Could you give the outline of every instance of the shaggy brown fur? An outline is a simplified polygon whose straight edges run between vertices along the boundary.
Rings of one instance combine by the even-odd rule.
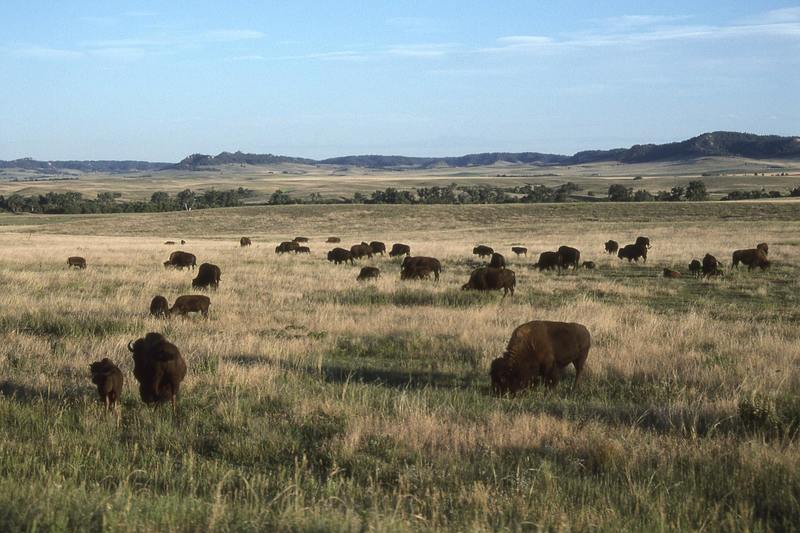
[[[221,278],[221,269],[216,265],[208,263],[204,263],[199,266],[197,277],[192,280],[192,288],[206,288],[210,287],[215,290],[217,289]]]
[[[350,251],[354,259],[359,259],[365,256],[372,259],[373,252],[369,245],[369,244],[362,243],[351,246]]]
[[[150,306],[150,315],[157,317],[165,317],[169,315],[169,304],[166,298],[160,295],[156,295],[152,300]]]
[[[690,263],[688,267],[689,271],[695,276],[700,274],[702,270],[702,265],[700,261],[695,259],[693,259]]]
[[[640,236],[636,239],[635,243],[636,245],[640,245],[645,247],[649,249],[651,247],[650,240],[648,237]]]
[[[67,261],[68,267],[75,267],[79,269],[86,269],[86,262],[85,258],[77,256],[68,257]]]
[[[517,256],[522,255],[528,256],[527,255],[527,251],[529,250],[525,247],[520,247],[516,246],[511,248],[512,252],[516,254]]]
[[[719,267],[719,263],[717,259],[713,256],[709,254],[706,254],[703,259],[702,264],[702,273],[704,277],[717,276],[722,275],[722,271]]]
[[[354,264],[352,253],[348,250],[341,248],[336,248],[329,251],[327,255],[327,259],[329,262],[333,262],[338,265],[349,261],[352,264]]]
[[[567,246],[560,246],[557,251],[559,258],[561,268],[567,269],[571,266],[576,270],[579,266],[580,258],[580,251],[574,248]]]
[[[375,254],[380,254],[383,256],[386,251],[386,247],[385,243],[378,241],[370,241],[369,245],[374,255]]]
[[[488,266],[495,268],[504,268],[507,266],[505,258],[502,254],[495,252],[490,256],[492,257]]]
[[[640,244],[629,244],[618,251],[618,258],[623,259],[628,259],[629,263],[632,261],[638,262],[641,257],[646,264],[647,258],[647,247]]]
[[[176,251],[171,253],[168,260],[164,262],[165,268],[179,268],[177,269],[189,268],[194,269],[196,266],[196,256],[193,254],[181,251]]]
[[[159,333],[150,332],[144,337],[128,344],[128,348],[133,354],[134,365],[133,374],[139,384],[140,398],[146,403],[159,403],[170,401],[174,411],[176,407],[176,399],[179,393],[180,385],[187,373],[186,363],[177,347],[168,341]]]
[[[732,255],[732,266],[737,268],[740,262],[748,266],[748,270],[751,270],[757,267],[763,270],[765,270],[770,267],[770,262],[762,249],[756,248],[755,249],[739,250],[734,251]]]
[[[246,237],[241,237],[240,240],[240,247],[244,247],[251,246],[252,242],[250,238]]]
[[[604,248],[605,246],[605,251],[610,254],[613,254],[617,252],[619,248],[619,245],[617,241],[614,240],[610,240],[605,243]]]
[[[375,279],[379,278],[381,273],[379,268],[367,266],[362,268],[357,278],[358,281],[363,281],[369,279]]]
[[[472,253],[480,257],[480,258],[487,257],[491,256],[495,251],[490,247],[485,245],[479,245],[474,247]]]
[[[401,279],[420,279],[423,277],[428,277],[431,272],[433,273],[437,282],[439,279],[439,275],[442,269],[441,264],[438,259],[432,257],[418,256],[414,257],[410,256],[406,256],[403,261],[401,267]]]
[[[484,267],[474,270],[471,274],[468,282],[462,286],[462,290],[477,290],[481,291],[500,290],[504,291],[503,298],[510,292],[512,296],[514,295],[516,280],[514,271],[503,268]]]
[[[292,252],[299,247],[298,243],[294,241],[284,241],[279,244],[275,249],[275,254],[281,254],[285,253]]]
[[[100,361],[94,362],[90,364],[91,381],[97,386],[98,393],[100,400],[104,402],[106,409],[118,408],[118,401],[122,393],[124,382],[123,374],[117,366],[107,358],[105,358]]]
[[[389,257],[394,257],[404,255],[410,255],[410,246],[405,244],[399,243],[394,243],[389,253]]]
[[[203,295],[183,295],[178,297],[170,309],[169,314],[173,315],[177,314],[183,316],[193,312],[199,312],[204,318],[208,318],[208,312],[210,304],[210,298]]]
[[[561,267],[560,258],[557,252],[547,251],[549,252],[542,252],[539,257],[536,267],[541,271],[546,270],[560,269]]]

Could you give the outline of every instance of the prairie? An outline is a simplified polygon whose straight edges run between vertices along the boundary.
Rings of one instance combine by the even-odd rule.
[[[380,530],[681,530],[766,531],[795,529],[800,521],[800,448],[798,444],[800,364],[800,202],[752,203],[600,204],[457,206],[316,206],[254,207],[157,214],[74,216],[0,215],[0,414],[0,530]],[[491,396],[487,371],[517,325],[536,319],[575,321],[586,325],[594,338],[583,381],[574,393],[569,375],[553,391],[537,388],[513,398]],[[180,347],[189,367],[176,414],[140,403],[127,342],[156,330]],[[220,290],[211,293],[210,318],[155,320],[146,313],[152,296],[192,294],[190,272],[165,270],[160,264],[177,248],[222,267]],[[378,256],[354,266],[336,266],[325,261],[327,235],[341,236],[344,245],[373,240],[410,243],[413,254],[439,257],[444,267],[441,281],[400,282],[398,260]],[[486,244],[505,254],[517,276],[516,296],[460,291],[471,270],[482,263],[470,253],[475,244]],[[89,378],[88,364],[107,356],[116,362],[126,377],[120,421],[102,409]],[[563,244],[577,247],[598,269],[542,274],[532,267],[539,253]],[[611,238],[629,244],[640,234],[653,242],[647,264],[627,264],[603,253],[603,242]],[[764,272],[730,269],[730,252],[768,241],[772,268]],[[688,276],[686,264],[708,252],[724,262],[725,276],[711,281]],[[300,235],[310,237],[311,256],[274,255],[276,243]],[[377,282],[355,282],[360,266],[377,265],[384,273]],[[76,254],[88,259],[86,271],[68,270],[65,259]],[[661,278],[664,266],[684,272],[681,279]],[[528,257],[514,257],[511,245],[528,246]],[[238,238],[251,236],[254,246],[240,249]],[[182,238],[188,243],[174,248],[162,242]]]

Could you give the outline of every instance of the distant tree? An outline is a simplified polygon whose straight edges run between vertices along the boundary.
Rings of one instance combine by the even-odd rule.
[[[789,196],[794,197],[800,197],[800,186],[798,186],[790,190],[789,195]]]
[[[186,189],[176,194],[176,200],[180,209],[187,210],[191,210],[194,206],[196,200],[196,196],[194,192],[189,189]]]
[[[284,192],[281,190],[277,190],[271,195],[268,203],[272,205],[286,205],[290,204],[295,203],[288,193]]]
[[[685,191],[684,187],[677,186],[672,188],[670,192],[668,197],[668,201],[680,201],[684,195]]]
[[[637,202],[641,202],[652,201],[656,198],[648,191],[643,189],[639,189],[634,193],[633,197],[633,201]]]
[[[614,184],[609,187],[608,192],[608,200],[616,202],[626,202],[631,200],[632,192],[632,188],[627,188],[623,185],[618,184]]]
[[[705,183],[699,180],[695,180],[688,183],[685,192],[685,196],[687,200],[692,201],[703,201],[707,200],[709,196],[707,192]]]

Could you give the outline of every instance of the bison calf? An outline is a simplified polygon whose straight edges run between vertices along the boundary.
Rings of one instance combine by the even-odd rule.
[[[172,403],[173,412],[176,408],[176,399],[179,393],[180,385],[187,373],[186,363],[177,347],[166,340],[164,336],[158,333],[151,332],[144,337],[128,344],[128,348],[132,355],[134,362],[133,375],[139,383],[139,390],[142,401],[146,403],[160,403],[168,401]]]
[[[605,251],[610,254],[613,254],[617,252],[619,248],[619,245],[617,241],[613,240],[608,240],[604,245]]]
[[[159,318],[168,316],[169,312],[169,304],[165,297],[158,295],[152,299],[150,306],[150,313],[151,315]]]
[[[74,267],[80,269],[86,269],[86,262],[85,258],[77,256],[68,257],[67,261],[68,267]]]
[[[525,247],[523,247],[516,246],[511,248],[512,252],[516,254],[518,256],[523,255],[527,256],[527,251],[529,250]]]
[[[108,358],[105,358],[100,361],[94,362],[90,364],[91,381],[97,386],[98,393],[100,400],[104,402],[107,409],[118,407],[118,401],[121,396],[124,383],[123,375],[119,368]]]
[[[401,279],[421,279],[424,277],[428,277],[431,272],[434,273],[435,279],[438,282],[441,269],[441,264],[438,259],[432,257],[418,256],[414,257],[406,256],[403,261],[401,267]]]
[[[250,238],[246,237],[241,237],[240,240],[240,247],[244,247],[251,246],[252,242]]]
[[[183,295],[178,297],[169,311],[169,315],[176,315],[184,316],[190,313],[199,312],[204,318],[208,318],[208,312],[210,304],[210,298],[203,295]]]
[[[362,281],[370,279],[376,279],[380,277],[380,268],[367,266],[362,268],[357,278],[358,281]]]
[[[688,271],[689,270],[691,274],[696,275],[695,276],[700,274],[702,270],[702,265],[700,261],[696,259],[693,259],[690,263],[688,267]]]

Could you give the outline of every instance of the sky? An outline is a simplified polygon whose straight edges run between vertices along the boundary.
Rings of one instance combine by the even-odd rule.
[[[654,2],[577,0],[293,1],[200,0],[191,2],[2,0],[0,14],[0,159],[133,159],[173,162],[191,154],[239,150],[319,158],[353,154],[444,156],[491,151],[533,151],[568,154],[581,150],[626,147],[637,143],[678,141],[708,131],[722,130],[789,135],[800,135],[800,2],[724,0]]]

